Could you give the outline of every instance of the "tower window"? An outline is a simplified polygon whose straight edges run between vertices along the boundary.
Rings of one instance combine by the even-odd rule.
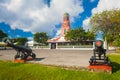
[[[64,34],[66,34],[66,29],[64,29]]]

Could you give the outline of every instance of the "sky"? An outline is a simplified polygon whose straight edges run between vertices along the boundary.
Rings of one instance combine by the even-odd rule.
[[[89,22],[91,17],[96,13],[101,12],[105,10],[110,10],[116,8],[120,8],[120,0],[0,0],[0,29],[2,30],[9,35],[9,37],[13,38],[22,37],[28,37],[26,38],[32,39],[34,33],[39,32],[45,32],[50,35],[48,36],[54,37],[60,34],[61,24],[63,19],[63,15],[65,12],[69,13],[70,17],[70,27],[73,29],[80,27],[83,27],[86,31],[91,28],[90,27]]]

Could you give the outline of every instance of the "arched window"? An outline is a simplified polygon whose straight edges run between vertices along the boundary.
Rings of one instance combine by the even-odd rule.
[[[66,29],[64,29],[64,34],[66,34]]]

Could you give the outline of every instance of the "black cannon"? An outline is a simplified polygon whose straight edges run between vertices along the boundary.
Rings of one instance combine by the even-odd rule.
[[[6,43],[7,45],[7,46],[11,47],[17,51],[17,54],[15,55],[15,59],[26,60],[29,58],[27,57],[31,57],[33,59],[37,58],[36,57],[36,56],[32,51],[30,48],[27,48],[22,46],[18,46],[10,43]]]
[[[91,64],[89,65],[110,65],[110,61],[106,55],[106,49],[103,48],[103,41],[101,40],[96,40],[95,43],[95,49],[93,50],[94,54],[93,55],[90,59],[89,63]]]

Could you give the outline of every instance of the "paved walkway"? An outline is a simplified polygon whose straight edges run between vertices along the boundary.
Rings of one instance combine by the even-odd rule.
[[[33,51],[36,55],[36,59],[32,61],[29,62],[38,63],[49,65],[53,65],[60,66],[58,65],[63,66],[70,66],[83,67],[87,67],[89,64],[89,60],[92,55],[93,55],[93,51],[91,50],[56,50],[40,49],[34,49]],[[16,53],[16,51],[14,50],[0,50],[0,60],[14,60],[14,56]]]

